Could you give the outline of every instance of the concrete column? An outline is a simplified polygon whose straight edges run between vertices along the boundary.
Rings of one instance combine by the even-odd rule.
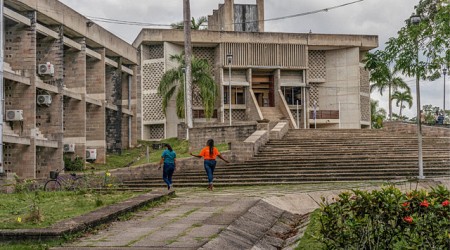
[[[105,98],[105,49],[102,48],[94,50],[101,55],[101,60],[88,57],[86,63],[86,95],[96,100],[100,101],[101,106],[86,102],[86,148],[97,149],[97,163],[106,163],[106,133],[105,120],[106,114],[104,104]]]
[[[264,0],[257,0],[257,4],[258,14],[258,20],[261,20],[258,23],[258,32],[264,32],[264,22],[263,20],[265,19],[264,8]]]

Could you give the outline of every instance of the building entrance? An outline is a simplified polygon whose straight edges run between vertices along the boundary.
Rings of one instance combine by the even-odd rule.
[[[259,106],[262,107],[273,107],[275,106],[274,97],[274,79],[273,75],[253,75],[252,78],[252,89],[254,93]]]

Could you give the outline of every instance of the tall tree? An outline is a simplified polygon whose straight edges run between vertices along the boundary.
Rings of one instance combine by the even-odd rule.
[[[191,29],[196,30],[201,30],[206,29],[205,25],[207,22],[207,17],[205,16],[201,16],[203,17],[200,17],[196,20],[193,16],[191,19]],[[171,28],[174,29],[184,29],[184,22],[182,21],[179,22],[171,24]]]
[[[409,108],[411,108],[413,104],[413,99],[410,92],[409,91],[405,91],[401,92],[399,91],[395,91],[392,96],[392,100],[396,100],[396,106],[399,107],[400,107],[399,115],[401,118],[402,116],[402,111],[405,106],[403,105],[404,101],[407,105],[408,103]],[[400,103],[400,106],[399,105]]]
[[[186,104],[187,108],[186,113],[186,121],[188,130],[187,131],[186,139],[189,140],[189,128],[193,127],[192,101],[192,81],[193,83],[192,74],[192,66],[191,62],[192,58],[191,30],[190,22],[191,18],[190,4],[190,0],[183,0],[183,9],[184,31],[184,55],[185,65],[186,95]]]
[[[383,127],[383,121],[386,117],[386,111],[383,109],[378,107],[378,101],[374,100],[370,100],[371,108],[371,120],[372,128],[378,129]]]
[[[446,67],[450,61],[450,6],[447,1],[425,0],[420,0],[419,4],[415,7],[415,15],[421,18],[417,25],[408,20],[406,21],[406,25],[398,31],[398,36],[389,39],[385,50],[389,60],[395,61],[395,69],[405,75],[417,77],[432,80],[439,78],[441,73],[441,68]]]
[[[163,75],[158,88],[158,92],[163,98],[163,109],[165,113],[167,106],[173,96],[176,95],[176,113],[179,118],[185,118],[185,94],[184,85],[185,81],[183,69],[186,69],[185,65],[184,54],[179,55],[171,55],[170,60],[177,63],[178,67],[169,70]],[[192,74],[193,84],[199,87],[205,114],[206,118],[211,118],[213,114],[216,100],[218,93],[217,87],[210,73],[210,68],[206,60],[200,59],[193,57],[191,62],[192,68]]]
[[[408,92],[410,92],[410,88],[404,81],[401,77],[397,76],[397,72],[392,68],[390,67],[390,63],[386,54],[384,51],[377,51],[373,53],[367,53],[365,61],[365,68],[370,71],[370,81],[373,83],[370,87],[370,91],[372,92],[377,88],[382,96],[386,89],[388,90],[389,112],[389,120],[392,120],[392,93],[400,89],[404,89]]]

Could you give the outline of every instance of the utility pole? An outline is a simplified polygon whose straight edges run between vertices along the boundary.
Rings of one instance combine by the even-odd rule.
[[[186,118],[188,129],[193,128],[192,103],[192,66],[191,62],[192,58],[191,32],[191,21],[190,4],[190,0],[183,0],[184,27],[185,52],[186,79],[186,93],[185,91],[186,97]]]
[[[4,1],[0,0],[0,174],[4,174],[3,161],[3,124],[4,104],[3,106],[4,100],[4,83],[3,79],[4,57],[4,43],[3,45],[4,37],[4,24],[3,11]]]

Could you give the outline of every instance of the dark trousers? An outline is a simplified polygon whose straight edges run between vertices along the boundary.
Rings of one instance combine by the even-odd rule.
[[[175,165],[172,163],[164,163],[163,172],[163,179],[165,183],[166,183],[168,187],[171,185],[172,185],[172,177],[175,169]]]
[[[204,166],[206,173],[208,177],[208,183],[211,184],[213,183],[213,175],[216,164],[216,161],[214,160],[204,160]]]

